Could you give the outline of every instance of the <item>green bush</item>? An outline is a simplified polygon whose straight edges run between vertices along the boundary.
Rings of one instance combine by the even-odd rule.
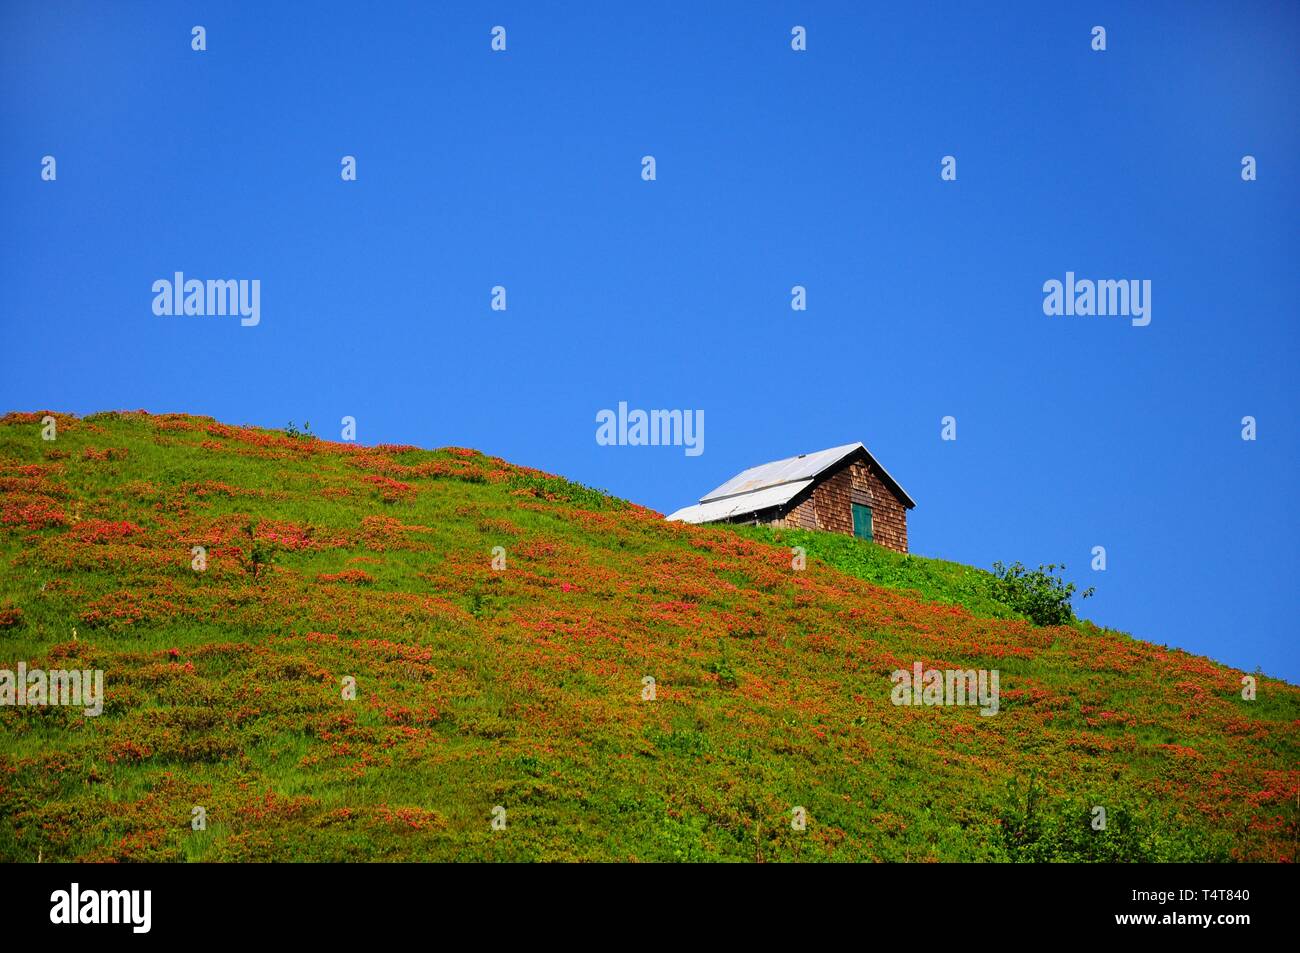
[[[1065,566],[1054,564],[1040,565],[1037,570],[1028,570],[1019,560],[1008,567],[1000,562],[993,563],[993,573],[997,580],[994,586],[994,598],[1025,616],[1038,625],[1044,626],[1068,624],[1076,618],[1070,602],[1077,587],[1052,574],[1057,570],[1064,571]],[[1090,588],[1080,594],[1082,599],[1092,595],[1094,590]]]
[[[1039,625],[1067,624],[1075,618],[1070,602],[1077,588],[1051,574],[1066,567],[1053,564],[1029,570],[1018,562],[1008,567],[997,561],[992,572],[942,560],[895,552],[873,543],[838,533],[734,525],[727,528],[752,539],[786,546],[797,545],[804,548],[808,557],[878,585],[915,591],[925,601],[962,605],[978,616],[997,618],[1025,618]],[[1092,595],[1093,589],[1079,594],[1082,599]]]
[[[779,529],[733,525],[726,527],[748,538],[789,547],[796,545],[804,548],[810,563],[820,561],[841,571],[873,583],[891,588],[912,590],[922,600],[964,606],[976,615],[991,618],[1022,618],[1019,614],[993,597],[995,578],[987,571],[947,561],[894,552],[879,545],[846,535],[812,530]]]
[[[732,688],[737,687],[739,683],[739,676],[728,658],[724,657],[709,662],[704,666],[705,670],[718,676],[720,684],[725,687]]]
[[[270,566],[276,562],[277,557],[274,547],[265,541],[257,539],[256,535],[257,521],[249,521],[243,526],[244,532],[248,539],[248,551],[243,557],[243,564],[245,569],[256,581],[261,579]]]
[[[1031,774],[1023,791],[1013,782],[1008,782],[1006,801],[999,819],[1005,849],[1010,860],[1018,862],[1093,862],[1112,863],[1225,862],[1231,859],[1229,845],[1222,836],[1209,836],[1199,824],[1193,828],[1171,816],[1136,810],[1123,804],[1097,805],[1084,801],[1060,799],[1049,802],[1037,777]],[[1105,807],[1105,825],[1099,830],[1100,816],[1096,808]]]
[[[303,429],[299,430],[291,420],[285,430],[286,435],[292,438],[307,440],[315,439],[315,435],[311,432],[309,422],[304,423]]]

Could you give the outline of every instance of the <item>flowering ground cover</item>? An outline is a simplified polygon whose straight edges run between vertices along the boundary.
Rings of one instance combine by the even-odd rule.
[[[42,440],[42,413],[13,413],[0,420],[0,668],[102,669],[104,712],[93,718],[69,706],[0,706],[0,859],[9,860],[1030,860],[1296,860],[1300,689],[1257,673],[1257,698],[1242,698],[1242,671],[1084,623],[1040,628],[991,601],[976,569],[902,556],[847,538],[809,546],[806,569],[794,569],[787,535],[668,524],[658,514],[556,477],[462,448],[365,447],[181,416],[136,412],[57,417],[57,440]],[[1002,704],[992,718],[973,707],[896,707],[889,674],[920,662],[928,668],[1000,670]],[[1095,807],[1106,808],[1106,829],[1094,830]]]

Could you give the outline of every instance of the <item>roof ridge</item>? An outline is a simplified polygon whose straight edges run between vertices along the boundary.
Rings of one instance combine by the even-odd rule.
[[[743,469],[699,499],[700,503],[716,501],[760,489],[781,485],[815,477],[859,449],[866,451],[865,445],[860,441],[834,446],[761,463]],[[810,471],[807,466],[800,468],[796,466],[798,462],[807,458],[819,458],[817,468]],[[765,470],[769,471],[770,480],[766,483],[760,473]],[[737,487],[729,492],[720,492],[733,486]],[[742,481],[748,474],[750,479]]]
[[[746,467],[697,500],[700,505],[733,499],[760,491],[818,478],[854,454],[860,452],[878,469],[887,485],[901,498],[907,508],[913,508],[915,503],[907,492],[876,458],[861,440],[791,456]]]

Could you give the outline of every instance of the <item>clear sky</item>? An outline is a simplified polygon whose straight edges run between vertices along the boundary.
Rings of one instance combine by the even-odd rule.
[[[1065,562],[1071,577],[1098,590],[1083,614],[1139,636],[1300,682],[1296,597],[1300,568],[1297,291],[1300,209],[1300,4],[1282,3],[633,3],[399,4],[0,3],[0,213],[3,217],[0,409],[184,411],[271,427],[307,420],[327,438],[352,414],[360,441],[470,446],[600,487],[666,513],[691,502],[745,466],[861,439],[919,503],[908,519],[913,552],[975,564]],[[260,324],[243,328],[237,318],[154,315],[152,284],[179,271],[192,278],[260,280]],[[705,450],[597,445],[595,415],[623,400],[633,408],[703,410]],[[1151,324],[1118,317],[1044,315],[1043,283],[1077,277],[1151,281]],[[942,156],[957,158],[957,181],[940,180]],[[791,50],[792,26],[807,27],[807,51]],[[341,180],[342,156],[357,157],[357,181]],[[807,311],[791,310],[792,286],[807,287]],[[1106,572],[1088,568],[1095,545],[1107,547]],[[941,441],[941,417],[956,417],[957,440]],[[494,285],[507,288],[506,312],[489,308]],[[1242,156],[1257,158],[1257,181],[1242,181]],[[191,50],[192,26],[206,27],[206,51]],[[1258,419],[1258,439],[1241,439],[1244,415]],[[495,25],[506,27],[506,51],[490,50]],[[57,179],[42,181],[43,156],[55,156]],[[1106,51],[1091,50],[1095,25],[1106,27]],[[657,180],[642,180],[644,155],[655,156]]]

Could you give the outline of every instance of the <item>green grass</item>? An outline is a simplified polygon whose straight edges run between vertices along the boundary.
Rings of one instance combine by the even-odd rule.
[[[57,441],[40,440],[40,413],[0,419],[0,667],[95,668],[105,671],[105,711],[96,719],[62,707],[0,707],[0,860],[492,860],[791,861],[1296,860],[1300,689],[1260,675],[1257,701],[1241,699],[1241,671],[1084,622],[1036,627],[998,600],[988,572],[817,533],[669,525],[660,515],[566,480],[467,450],[355,447],[180,415],[60,415]],[[893,706],[889,673],[918,661],[930,668],[999,669],[1001,712],[983,718],[975,708]],[[247,558],[254,545],[274,558],[256,578]],[[1088,824],[1096,804],[1112,819],[1105,833]],[[207,569],[191,569],[192,546],[207,547]],[[807,569],[792,568],[792,545],[807,548]],[[195,805],[207,809],[207,830],[190,828]],[[495,806],[507,809],[506,830],[490,827]],[[790,824],[796,806],[807,810],[805,831]],[[356,700],[343,698],[342,679],[356,679]],[[494,548],[505,549],[507,569],[492,569]],[[642,700],[645,677],[655,679],[655,700]]]
[[[896,552],[879,545],[847,535],[809,530],[733,525],[729,529],[750,539],[787,547],[803,547],[809,560],[819,561],[840,571],[879,585],[913,592],[920,599],[933,603],[962,606],[975,615],[997,619],[1025,619],[1023,615],[998,598],[997,579],[991,572],[949,561]]]

